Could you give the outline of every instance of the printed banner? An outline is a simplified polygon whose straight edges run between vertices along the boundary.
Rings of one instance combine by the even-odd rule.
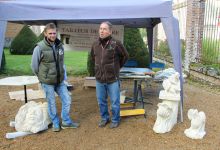
[[[94,41],[98,39],[99,35],[98,33],[100,24],[58,24],[58,29],[60,36],[61,41],[65,44],[64,45],[65,50],[83,50],[90,51],[92,45]],[[113,25],[113,32],[112,36],[117,39],[121,41],[123,43],[124,30],[124,26],[122,25]]]

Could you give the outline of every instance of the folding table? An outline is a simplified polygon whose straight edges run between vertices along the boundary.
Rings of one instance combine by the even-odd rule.
[[[144,115],[145,117],[144,100],[143,102],[142,92],[141,83],[138,83],[138,81],[147,80],[153,78],[149,75],[153,74],[153,71],[151,69],[145,68],[133,68],[123,67],[120,71],[120,79],[133,79],[134,81],[133,97],[133,101],[134,103],[138,102],[138,95],[140,94],[142,106],[142,109],[138,109],[122,110],[120,111],[120,115],[122,116],[139,115]]]
[[[15,86],[24,86],[24,93],[25,99],[25,103],[27,103],[27,94],[26,85],[34,84],[39,83],[39,81],[37,77],[38,76],[15,76],[11,77],[7,77],[2,79],[0,79],[0,85]]]

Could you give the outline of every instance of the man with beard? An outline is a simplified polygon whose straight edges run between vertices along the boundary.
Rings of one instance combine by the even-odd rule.
[[[69,96],[66,84],[64,82],[64,50],[63,45],[59,39],[57,37],[57,29],[55,25],[56,24],[50,23],[45,26],[44,33],[44,39],[38,43],[34,50],[32,57],[32,69],[34,73],[38,78],[45,93],[48,104],[48,112],[51,120],[53,124],[53,128],[51,129],[55,132],[59,132],[61,129],[71,128],[75,128],[79,127],[79,123],[73,122],[69,115],[71,103],[71,97]],[[61,128],[60,127],[60,121],[59,117],[57,113],[56,106],[55,92],[58,94],[61,100],[62,104],[61,118],[62,118]]]

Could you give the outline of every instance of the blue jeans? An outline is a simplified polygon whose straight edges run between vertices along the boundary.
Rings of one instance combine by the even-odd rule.
[[[59,125],[60,124],[59,117],[57,113],[56,106],[55,92],[58,94],[61,100],[62,104],[62,109],[61,114],[62,122],[66,124],[71,124],[72,122],[72,121],[69,115],[71,103],[71,98],[69,95],[66,85],[65,86],[64,82],[63,82],[58,85],[50,85],[43,83],[41,83],[42,87],[43,88],[46,95],[46,97],[48,104],[48,112],[51,120],[55,126]]]
[[[112,83],[101,83],[97,81],[96,82],[96,94],[100,111],[101,119],[104,120],[109,120],[110,118],[108,108],[108,100],[107,102],[108,95],[110,96],[112,116],[111,122],[116,123],[120,122],[120,83],[118,80]]]

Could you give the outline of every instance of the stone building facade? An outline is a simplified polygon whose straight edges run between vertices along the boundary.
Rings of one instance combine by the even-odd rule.
[[[5,47],[9,47],[11,43],[11,42],[13,39],[20,31],[23,27],[25,25],[13,23],[8,22],[7,25],[7,29],[5,35]]]

